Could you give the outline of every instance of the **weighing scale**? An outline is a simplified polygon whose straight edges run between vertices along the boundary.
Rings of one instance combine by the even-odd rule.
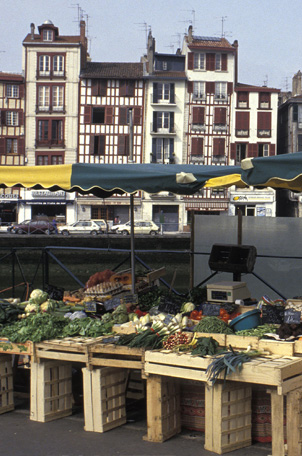
[[[226,281],[222,282],[214,283],[207,285],[207,300],[210,301],[224,302],[233,303],[237,300],[243,300],[251,297],[250,291],[249,291],[245,282],[231,281]]]

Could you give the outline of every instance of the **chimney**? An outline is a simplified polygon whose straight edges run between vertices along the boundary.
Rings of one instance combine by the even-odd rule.
[[[85,35],[86,33],[86,25],[84,20],[81,20],[80,23],[80,41],[82,50],[81,51],[81,65],[82,67],[86,64],[88,51],[87,44],[87,39]]]
[[[152,36],[152,33],[150,29],[148,36],[147,52],[148,68],[148,73],[151,74],[153,73],[154,60],[155,46],[155,40]]]
[[[191,24],[188,29],[188,43],[192,43],[193,39],[193,28]]]
[[[31,34],[31,40],[35,40],[34,39],[35,26],[34,23],[32,23],[30,24]]]
[[[292,81],[292,96],[294,96],[301,95],[302,93],[302,83],[301,85],[302,79],[302,75],[300,70],[293,76]]]
[[[235,49],[235,85],[237,85],[238,79],[238,46],[239,48],[238,40],[235,40],[232,45]]]

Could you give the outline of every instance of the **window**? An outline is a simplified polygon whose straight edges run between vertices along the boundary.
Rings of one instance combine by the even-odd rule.
[[[104,124],[105,118],[105,108],[93,108],[92,111],[92,123],[95,124]]]
[[[122,96],[134,96],[135,92],[135,82],[131,80],[121,80],[119,86],[119,95]]]
[[[36,157],[36,164],[40,166],[53,165],[59,165],[64,164],[63,155],[61,154],[38,154]]]
[[[263,93],[259,93],[259,108],[262,109],[269,109],[270,107],[270,93],[265,92]]]
[[[6,96],[9,98],[18,98],[19,96],[19,87],[18,85],[8,84],[6,86]]]
[[[205,119],[204,121],[205,115],[205,108],[203,107],[196,107],[194,106],[192,110],[192,122],[193,126],[203,126],[205,123]]]
[[[225,138],[214,138],[213,143],[213,158],[217,157],[215,158],[224,157],[225,155]]]
[[[59,75],[64,75],[64,56],[58,55],[53,57],[53,74],[58,76]]]
[[[243,143],[238,143],[240,144],[236,144],[236,163],[240,163],[241,161],[242,160],[246,158],[247,154],[247,144]]]
[[[169,128],[169,114],[171,113],[165,112],[158,112],[157,115],[157,128],[160,129],[164,128],[165,129]]]
[[[106,96],[107,94],[107,81],[106,79],[102,80],[96,79],[92,79],[91,82],[91,90],[92,96]]]
[[[44,28],[43,33],[43,41],[52,41],[53,39],[53,31],[51,30],[45,30]]]
[[[193,98],[196,99],[204,99],[205,97],[205,82],[200,82],[194,81],[193,84]]]
[[[122,135],[118,136],[118,155],[121,156],[129,156],[129,135]]]
[[[17,126],[18,124],[18,112],[14,111],[7,111],[6,114],[6,125],[9,126]]]
[[[38,89],[38,104],[39,110],[44,111],[48,111],[50,108],[50,87],[48,86],[39,86]]]
[[[53,110],[60,111],[62,111],[64,106],[64,87],[62,86],[53,86],[52,89],[52,106]]]
[[[165,132],[170,133],[174,133],[174,112],[160,112],[154,111],[153,114],[153,123],[152,130],[153,132],[157,132],[160,130],[165,130]]]
[[[271,112],[258,112],[258,124],[257,129],[258,137],[270,137],[271,135]]]
[[[153,83],[153,89],[152,102],[155,103],[175,103],[175,88],[174,83]]]
[[[221,54],[215,54],[215,70],[221,70]]]
[[[250,113],[248,112],[236,112],[236,117],[235,132],[236,136],[245,137],[249,136],[249,121]]]
[[[49,76],[50,74],[50,56],[46,55],[40,55],[39,58],[39,74],[43,76]]]
[[[215,70],[218,71],[226,71],[227,69],[227,54],[222,54],[219,53],[215,54]]]
[[[227,109],[225,108],[215,107],[214,110],[214,128],[217,129],[226,129],[227,119]]]
[[[261,157],[265,157],[269,156],[269,144],[258,144],[258,156]]]
[[[152,155],[151,153],[152,159],[150,160],[154,163],[173,163],[174,161],[174,156],[173,158],[174,150],[174,139],[172,138],[153,138],[152,141]]]
[[[248,108],[249,106],[249,93],[247,92],[238,92],[237,95],[237,107],[240,108]]]
[[[227,96],[227,83],[225,82],[215,82],[215,99],[219,99],[226,100]]]
[[[194,53],[194,70],[204,70],[205,68],[205,54],[203,53],[196,53],[198,52]]]
[[[63,145],[63,120],[55,119],[47,119],[43,120],[38,120],[38,136],[37,141],[38,145],[44,145],[42,144],[53,145]]]
[[[90,154],[95,155],[105,155],[105,135],[91,135],[90,138]]]
[[[191,151],[191,156],[196,157],[202,157],[203,155],[203,138],[192,138]]]
[[[18,140],[16,139],[12,139],[10,138],[6,140],[6,153],[17,153],[18,151]]]

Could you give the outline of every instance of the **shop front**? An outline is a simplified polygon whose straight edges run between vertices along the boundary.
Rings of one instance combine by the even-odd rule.
[[[17,217],[19,204],[21,200],[20,190],[23,191],[22,189],[17,189],[8,188],[4,189],[0,189],[0,225],[8,225],[13,222],[17,222]]]
[[[239,208],[244,216],[253,216],[276,217],[276,200],[275,191],[269,187],[264,189],[256,189],[249,190],[249,189],[237,191],[230,191],[230,198],[229,215],[237,215]]]
[[[62,191],[58,191],[52,192],[48,190],[28,190],[26,193],[26,198],[22,200],[19,209],[18,220],[21,221],[27,219],[34,219],[44,215],[50,219],[56,218],[60,222],[65,223],[65,222],[69,223],[74,221],[74,199],[72,195]]]

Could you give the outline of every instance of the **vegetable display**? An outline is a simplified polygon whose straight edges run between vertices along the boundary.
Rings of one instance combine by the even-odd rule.
[[[266,334],[269,333],[276,333],[278,326],[274,324],[266,324],[264,325],[259,325],[258,327],[250,329],[242,330],[236,332],[236,335],[241,336],[253,336],[261,338]]]
[[[207,316],[209,317],[204,317],[194,328],[194,332],[209,333],[234,334],[233,330],[229,327],[227,323],[214,316]]]

